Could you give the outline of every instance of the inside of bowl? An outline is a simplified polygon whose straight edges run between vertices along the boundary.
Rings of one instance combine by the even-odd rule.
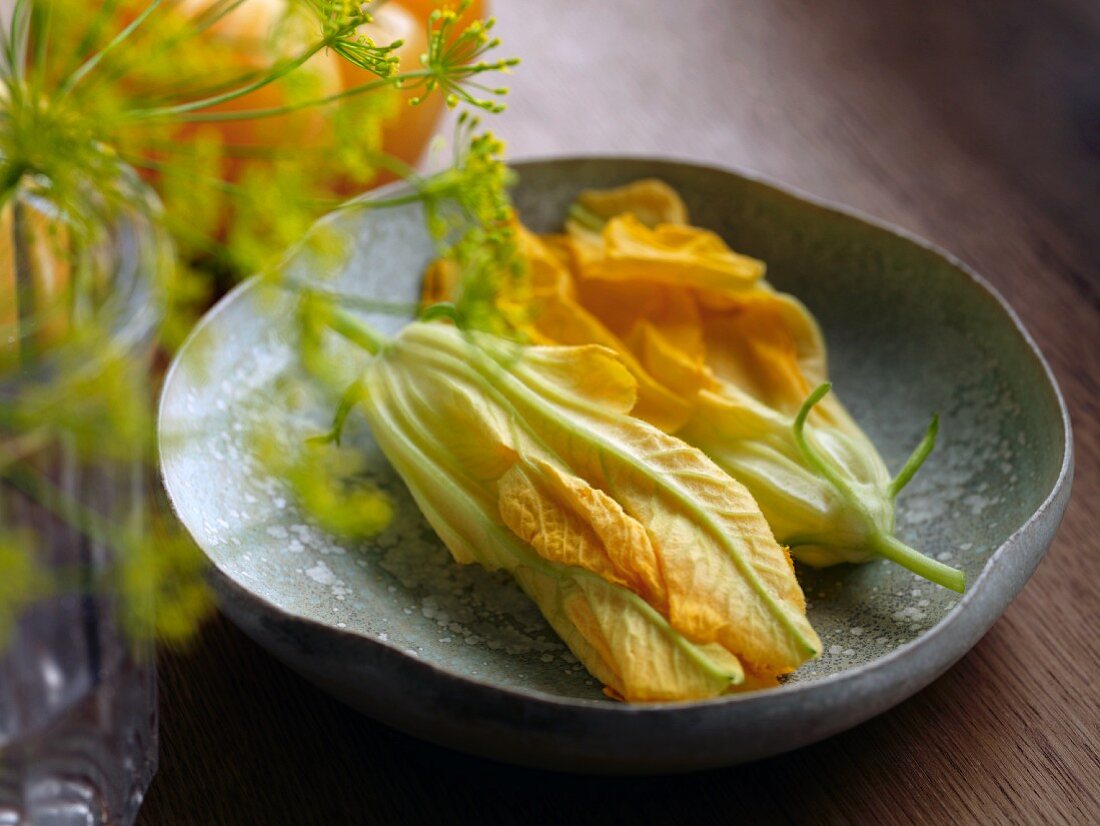
[[[1045,499],[1058,475],[1063,438],[1056,400],[1041,366],[998,302],[944,257],[904,238],[739,177],[688,166],[634,161],[578,161],[525,166],[516,202],[528,225],[541,231],[557,229],[567,205],[582,186],[608,186],[648,175],[661,176],[684,194],[695,222],[719,231],[736,249],[767,260],[771,283],[801,298],[819,319],[828,342],[835,389],[893,469],[898,467],[922,435],[934,411],[941,415],[940,444],[898,502],[898,533],[904,541],[964,570],[972,584],[991,554]],[[293,298],[253,286],[223,305],[188,346],[170,380],[162,408],[162,451],[167,482],[180,516],[221,571],[249,591],[296,615],[372,637],[446,669],[494,685],[600,701],[599,688],[508,578],[453,563],[360,421],[353,416],[344,443],[363,459],[347,471],[350,485],[377,486],[391,496],[396,516],[382,535],[362,540],[338,539],[300,513],[292,490],[257,457],[258,443],[288,452],[307,438],[327,430],[342,384],[354,377],[363,355],[336,339],[325,342],[340,373],[323,387],[298,362]],[[956,606],[959,597],[885,561],[818,571],[799,569],[813,624],[824,641],[824,654],[791,677],[793,681],[814,680],[876,659],[924,633]],[[414,301],[432,248],[416,206],[383,212],[352,212],[334,219],[333,228],[351,239],[344,263],[330,283],[343,292],[390,301]],[[376,325],[393,332],[405,322],[395,316],[375,316]],[[316,263],[305,257],[296,262],[301,278],[316,277]]]

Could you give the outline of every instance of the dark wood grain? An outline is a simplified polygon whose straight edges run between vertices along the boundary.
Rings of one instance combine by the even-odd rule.
[[[932,0],[730,0],[665,2],[496,0],[495,8],[508,47],[526,60],[514,77],[512,109],[498,122],[516,157],[582,152],[667,154],[750,169],[904,226],[953,251],[989,278],[1010,300],[1049,359],[1071,405],[1077,444],[1076,490],[1051,553],[1017,601],[971,653],[932,686],[884,716],[814,747],[754,765],[684,777],[613,780],[561,776],[495,765],[416,742],[356,715],[298,679],[221,619],[207,627],[191,656],[162,656],[162,764],[143,811],[142,823],[399,823],[474,817],[485,823],[671,823],[754,821],[906,823],[1008,822],[1100,823],[1100,643],[1095,632],[1100,600],[1100,14],[1094,0]]]

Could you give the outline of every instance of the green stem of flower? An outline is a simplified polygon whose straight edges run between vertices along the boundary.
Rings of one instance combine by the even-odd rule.
[[[827,462],[808,441],[805,434],[805,422],[813,407],[831,391],[831,383],[823,383],[816,388],[805,401],[796,416],[793,426],[793,433],[796,444],[804,460],[813,470],[832,484],[845,499],[863,511],[862,505],[858,505],[858,498],[847,483],[835,470],[831,463]],[[869,523],[871,518],[867,517]]]
[[[191,20],[191,25],[187,31],[176,36],[168,41],[169,45],[174,45],[184,38],[204,32],[249,0],[217,0]]]
[[[25,55],[30,25],[30,9],[29,0],[16,0],[12,8],[9,27],[2,43],[4,62],[2,77],[6,80],[21,80],[25,74],[26,64]],[[19,90],[21,83],[8,83],[8,95],[13,94],[13,90]]]
[[[920,442],[888,487],[889,496],[893,500],[909,482],[922,465],[934,448],[939,426],[939,417],[934,414],[928,429]]]
[[[0,173],[0,207],[4,206],[13,196],[20,182],[26,173],[30,172],[32,168],[16,159],[7,158],[8,162]]]
[[[336,206],[335,210],[373,209],[395,207],[418,203],[424,200],[424,195],[418,191],[404,195],[383,199],[379,199],[370,192],[349,199]]]
[[[602,233],[606,221],[577,203],[575,203],[570,206],[568,213],[568,217],[585,228],[597,233]]]
[[[34,256],[32,252],[34,243],[30,235],[30,231],[26,225],[26,205],[18,201],[13,202],[11,248],[14,261],[14,294],[16,306],[16,326],[15,339],[20,341],[19,356],[20,363],[26,366],[34,363],[37,355],[37,344],[27,333],[27,328],[35,324],[38,319],[36,307],[36,285],[37,277],[33,268]]]
[[[304,64],[317,53],[330,45],[331,38],[326,37],[310,46],[295,58],[279,64],[271,71],[266,73],[256,80],[225,93],[178,105],[136,110],[128,113],[128,119],[135,120],[180,119],[183,115],[214,106],[233,101],[265,87],[287,75]]]
[[[51,3],[35,3],[33,7],[34,18],[32,22],[32,29],[35,33],[34,44],[34,62],[35,70],[34,75],[36,82],[40,83],[47,61],[50,42],[50,31],[53,19]]]
[[[793,434],[797,447],[808,466],[830,483],[853,510],[860,514],[868,528],[867,546],[878,554],[935,583],[959,592],[965,589],[965,574],[924,555],[874,526],[874,521],[850,485],[837,473],[835,469],[810,443],[805,434],[805,422],[811,410],[832,388],[828,382],[816,388],[804,402],[794,421]],[[938,418],[934,418],[927,434],[890,487],[891,492],[900,479],[902,487],[911,478],[932,449],[938,425]]]
[[[418,186],[424,179],[415,168],[397,157],[380,152],[381,153],[368,153],[367,157],[369,162],[381,169],[392,173],[410,184]]]
[[[325,320],[329,327],[353,343],[363,348],[373,355],[378,355],[389,341],[387,337],[379,333],[361,319],[338,308],[331,308]]]
[[[306,439],[306,443],[321,444],[330,444],[340,445],[343,432],[348,418],[351,412],[363,397],[366,388],[362,381],[355,381],[343,393],[334,416],[332,426],[328,433]]]
[[[966,578],[963,572],[924,555],[892,536],[881,532],[874,532],[870,538],[869,545],[875,552],[914,573],[932,582],[960,593],[965,591]]]
[[[103,0],[94,13],[80,41],[72,51],[74,58],[78,59],[82,56],[87,55],[99,38],[107,24],[113,20],[121,0]],[[66,77],[71,77],[72,71]]]
[[[427,322],[442,319],[446,319],[452,321],[455,325],[460,325],[460,317],[457,307],[451,302],[438,302],[426,308],[421,312],[418,321]]]
[[[397,302],[374,299],[333,290],[320,285],[292,278],[284,278],[278,281],[279,286],[290,291],[322,299],[333,304],[366,312],[412,316],[417,312],[419,306],[411,302]]]
[[[157,51],[167,55],[182,42],[193,39],[248,0],[218,0],[192,20],[192,24],[187,26],[156,44]],[[169,99],[177,99],[183,89],[191,97],[197,94],[211,95],[239,84],[251,77],[259,76],[261,69],[248,75],[221,82],[214,87],[204,90],[197,90],[192,86],[166,87],[160,90],[162,95],[167,95]],[[132,54],[129,61],[123,60],[111,65],[101,66],[93,77],[94,83],[115,83],[137,70]],[[85,54],[93,40],[89,39],[76,54]],[[86,38],[94,38],[94,33],[90,31]],[[134,49],[139,55],[142,49]]]
[[[207,176],[192,177],[191,180],[229,195],[243,199],[250,194],[248,187],[218,178]],[[159,161],[146,157],[140,157],[128,154],[121,154],[122,159],[135,168],[170,173],[173,169],[172,161]],[[329,211],[341,208],[344,202],[338,201],[334,198],[302,198],[299,203],[304,206],[323,211]],[[168,217],[174,232],[180,233],[185,231],[187,227],[179,227]]]
[[[107,54],[128,39],[165,0],[152,0],[148,6],[128,25],[123,29],[105,46],[95,54],[90,57],[76,70],[69,76],[59,89],[59,95],[64,96],[70,91],[100,63]]]
[[[382,78],[347,89],[321,98],[317,98],[277,107],[231,111],[207,112],[193,112],[188,104],[188,112],[182,112],[178,118],[179,122],[220,122],[240,120],[249,120],[279,116],[305,109],[323,106],[351,97],[396,84],[404,79],[420,77],[427,75],[425,70],[417,70],[405,74]],[[206,100],[217,100],[216,96]],[[173,107],[166,107],[162,112]]]

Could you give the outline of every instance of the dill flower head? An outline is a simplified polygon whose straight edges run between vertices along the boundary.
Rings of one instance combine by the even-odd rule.
[[[397,26],[383,5],[376,20],[374,5],[338,0],[121,0],[91,9],[77,0],[20,0],[5,39],[6,67],[0,146],[5,168],[0,184],[30,168],[59,185],[74,175],[99,187],[110,174],[114,155],[139,170],[166,202],[165,219],[185,257],[245,275],[261,268],[301,237],[314,220],[350,194],[366,187],[381,168],[405,177],[410,170],[382,153],[382,128],[402,97],[420,104],[430,93],[493,112],[502,108],[496,99],[505,91],[481,86],[480,76],[514,66],[515,60],[485,60],[498,41],[487,36],[493,21],[468,20],[469,1],[422,20],[424,53],[404,60],[404,40],[386,39]]]

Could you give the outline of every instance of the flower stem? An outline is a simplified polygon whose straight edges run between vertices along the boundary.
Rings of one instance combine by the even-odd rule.
[[[934,414],[928,429],[923,438],[888,487],[888,492],[891,499],[895,499],[923,464],[935,446],[939,423],[938,415]]]
[[[869,546],[878,554],[932,582],[960,593],[964,593],[966,581],[965,574],[961,571],[944,564],[924,555],[892,536],[881,532],[876,532],[870,536]]]
[[[31,16],[33,9],[29,0],[15,0],[10,16],[10,25],[2,40],[2,49],[4,60],[0,76],[6,83],[8,95],[17,94],[21,84],[13,81],[20,81],[25,77],[27,65],[26,53],[31,25]]]
[[[400,75],[395,75],[368,82],[319,98],[308,99],[291,104],[263,109],[246,109],[226,111],[188,111],[181,114],[177,120],[183,122],[220,122],[240,120],[252,120],[280,116],[304,109],[326,106],[341,100],[394,85],[405,79],[425,76],[427,72],[416,70]],[[207,98],[212,101],[217,98]]]
[[[805,425],[807,417],[815,405],[831,391],[831,383],[823,383],[816,388],[805,401],[796,416],[793,426],[793,433],[796,444],[803,458],[811,469],[827,480],[850,504],[858,506],[861,511],[863,505],[859,505],[858,498],[844,479],[840,476],[829,462],[823,458],[809,442],[805,434]]]
[[[385,345],[389,342],[388,338],[378,332],[359,318],[338,308],[331,308],[326,316],[325,321],[331,329],[355,344],[362,347],[373,355],[378,355]]]
[[[811,410],[831,390],[831,384],[825,383],[816,388],[804,402],[795,419],[792,430],[797,447],[808,466],[828,481],[855,512],[860,514],[868,528],[868,546],[878,554],[935,583],[961,593],[965,587],[965,574],[924,555],[892,536],[874,527],[875,523],[858,496],[847,482],[807,439],[804,430],[806,420]],[[924,438],[887,490],[892,499],[915,473],[933,448],[938,427],[938,416],[934,418]]]
[[[366,312],[414,317],[420,306],[414,302],[400,302],[375,299],[343,292],[310,282],[293,278],[285,278],[276,282],[278,286],[292,293],[296,292],[317,299],[321,299],[342,306]]]
[[[153,0],[138,16],[99,51],[93,55],[68,77],[59,90],[59,95],[65,95],[99,64],[108,53],[127,40],[163,2],[163,0]]]
[[[176,119],[185,114],[235,100],[263,88],[276,81],[303,65],[314,55],[329,45],[329,39],[323,39],[315,43],[291,60],[275,65],[271,71],[262,75],[259,79],[222,94],[182,104],[151,109],[137,110],[128,113],[130,119],[137,120]]]

